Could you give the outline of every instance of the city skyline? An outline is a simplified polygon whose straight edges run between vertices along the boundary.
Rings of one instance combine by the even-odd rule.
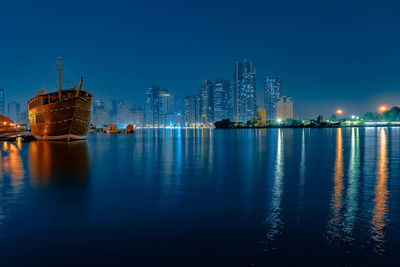
[[[296,117],[314,117],[319,114],[329,116],[339,107],[350,113],[361,114],[382,103],[394,106],[400,101],[399,53],[400,41],[398,25],[400,19],[396,11],[399,7],[397,3],[384,2],[377,5],[371,1],[363,1],[361,6],[357,1],[350,3],[339,1],[328,5],[313,1],[299,3],[295,1],[273,2],[251,2],[243,7],[238,1],[228,2],[203,3],[174,1],[166,3],[159,1],[133,4],[128,2],[113,3],[113,12],[108,12],[109,4],[105,2],[90,2],[80,3],[72,1],[69,5],[61,8],[49,2],[33,3],[25,2],[21,5],[10,2],[5,3],[4,14],[0,19],[3,36],[0,46],[0,88],[6,88],[8,100],[21,103],[21,110],[26,102],[37,93],[44,83],[58,56],[62,56],[74,77],[85,76],[84,87],[90,89],[97,99],[109,99],[116,95],[132,104],[139,104],[144,101],[143,88],[148,84],[160,84],[181,99],[199,89],[203,80],[221,77],[232,81],[232,64],[245,58],[252,62],[257,70],[257,104],[262,106],[263,82],[268,75],[283,77],[285,94],[292,96],[296,104]],[[85,17],[77,21],[57,20],[58,16],[75,12],[74,6],[78,6]],[[146,15],[151,13],[153,19],[149,21]],[[222,31],[228,24],[230,31]],[[55,88],[55,83],[48,82]]]

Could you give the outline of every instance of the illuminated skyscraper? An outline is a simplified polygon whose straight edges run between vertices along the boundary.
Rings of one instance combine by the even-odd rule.
[[[5,112],[5,103],[4,88],[0,88],[0,114],[2,115],[6,115]]]
[[[204,80],[203,83],[202,87],[200,91],[201,103],[201,123],[206,124],[213,123],[214,121],[214,82],[209,80]]]
[[[289,119],[293,119],[293,105],[292,98],[290,97],[283,96],[277,99],[279,100],[276,103],[276,118],[274,118],[274,119],[283,121]]]
[[[267,118],[270,120],[275,120],[276,118],[276,103],[281,96],[282,94],[282,79],[278,77],[270,76],[264,80],[264,103],[267,114]]]
[[[15,102],[11,102],[9,103],[8,104],[8,117],[12,120],[17,123],[19,121],[20,109],[20,104]]]
[[[97,126],[101,126],[106,125],[110,123],[110,116],[109,112],[105,109],[105,106],[103,102],[99,100],[96,100],[93,104],[93,108],[91,119],[91,123]]]
[[[235,63],[234,73],[233,96],[233,121],[245,121],[249,120],[256,115],[256,83],[255,70],[252,65],[252,62],[245,60]]]
[[[174,96],[169,93],[167,89],[166,89],[159,91],[158,100],[158,110],[159,114],[158,123],[159,126],[173,126],[175,123],[175,109]]]
[[[153,126],[158,123],[159,115],[158,109],[159,105],[158,102],[158,98],[160,91],[160,87],[156,85],[150,85],[145,88],[145,98],[146,96],[145,105],[144,115],[145,119],[145,124],[148,126]]]
[[[213,122],[219,121],[223,119],[231,119],[232,117],[232,113],[231,98],[232,100],[230,82],[227,80],[220,78],[214,82],[214,118]]]
[[[137,105],[135,105],[129,109],[129,124],[132,124],[138,126],[140,125],[141,127],[144,123],[144,111],[142,107]]]
[[[191,96],[186,96],[184,102],[184,116],[186,126],[195,125],[197,121],[197,96],[195,95]]]

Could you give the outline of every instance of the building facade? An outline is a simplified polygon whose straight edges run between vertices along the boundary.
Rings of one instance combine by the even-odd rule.
[[[95,100],[97,101],[94,101],[92,109],[91,122],[94,125],[100,127],[106,125],[108,125],[110,122],[110,116],[109,112],[105,109],[105,106],[103,102],[99,100]]]
[[[267,115],[267,119],[270,120],[275,120],[276,118],[276,104],[279,98],[281,97],[282,93],[282,80],[280,77],[270,76],[264,79],[264,105]]]
[[[169,93],[167,89],[166,89],[159,91],[158,100],[158,105],[157,109],[158,111],[158,121],[157,126],[161,127],[166,126],[171,126],[175,125],[175,109],[174,96]]]
[[[10,102],[9,104],[8,102],[7,109],[8,112],[7,116],[16,123],[20,122],[19,121],[20,113],[20,104],[15,102]]]
[[[213,122],[219,121],[223,119],[232,119],[232,98],[230,82],[227,80],[220,78],[218,78],[214,83],[214,118]]]
[[[288,119],[293,119],[293,102],[291,97],[281,96],[283,97],[278,98],[278,100],[276,103],[276,118],[274,118],[278,121],[284,121]]]
[[[255,70],[253,66],[252,62],[248,61],[246,59],[235,63],[233,79],[233,95],[232,99],[233,113],[233,121],[246,121],[256,116],[256,83]]]
[[[0,115],[6,115],[5,112],[5,99],[4,90],[5,90],[4,88],[0,88]]]
[[[147,85],[145,89],[145,106],[144,111],[145,125],[150,126],[158,125],[159,113],[158,109],[159,105],[158,100],[160,99],[158,98],[160,91],[160,87],[157,85]]]
[[[184,115],[185,125],[188,126],[192,126],[196,125],[197,121],[197,95],[194,95],[190,96],[186,96],[184,102]]]

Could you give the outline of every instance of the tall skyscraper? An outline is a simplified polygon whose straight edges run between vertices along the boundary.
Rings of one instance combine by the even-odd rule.
[[[138,126],[140,125],[141,127],[144,123],[144,111],[142,107],[137,105],[134,105],[130,110],[129,115],[128,117],[130,118],[128,120],[130,125],[131,124]]]
[[[109,112],[105,109],[105,106],[103,102],[99,100],[96,100],[93,104],[92,110],[91,123],[97,126],[101,126],[106,125],[110,123],[110,116]]]
[[[0,88],[0,114],[2,115],[6,115],[5,112],[5,99],[4,90],[5,90],[4,88]]]
[[[204,80],[203,83],[202,87],[200,91],[201,101],[201,123],[207,125],[205,124],[213,123],[214,121],[214,82],[209,80]]]
[[[16,123],[19,121],[20,109],[20,104],[15,102],[12,102],[8,103],[8,117]]]
[[[278,77],[270,76],[264,79],[264,103],[267,114],[267,118],[270,120],[275,120],[276,118],[276,103],[281,96],[282,94],[282,79]]]
[[[120,124],[126,124],[129,122],[127,121],[128,117],[129,109],[127,104],[126,104],[124,100],[120,99],[117,99],[112,101],[112,111],[111,109],[112,119],[113,123]]]
[[[193,96],[186,96],[184,102],[184,113],[185,125],[187,126],[196,125],[197,119],[197,96],[195,95],[191,95]]]
[[[157,124],[158,124],[159,114],[158,108],[159,106],[158,102],[158,98],[160,91],[160,87],[156,85],[148,85],[145,90],[145,98],[146,96],[145,105],[144,115],[145,119],[145,124],[148,126],[153,126]]]
[[[233,121],[245,121],[249,120],[256,115],[256,83],[255,70],[253,67],[252,62],[249,61],[245,60],[235,63],[233,82],[233,97],[232,101],[233,107]]]
[[[279,100],[276,103],[276,120],[281,120],[283,121],[289,119],[293,119],[293,105],[292,98],[290,97],[283,96],[277,99]]]
[[[159,91],[158,100],[158,110],[159,114],[158,125],[161,126],[171,126],[175,125],[175,109],[174,96],[169,93],[167,89],[166,89]]]
[[[19,124],[28,124],[28,111],[26,110],[22,111],[21,111],[19,115],[19,118],[17,122]]]
[[[232,99],[230,82],[227,80],[220,78],[218,78],[214,83],[214,118],[213,122],[219,121],[223,119],[232,119],[232,112],[231,99]]]

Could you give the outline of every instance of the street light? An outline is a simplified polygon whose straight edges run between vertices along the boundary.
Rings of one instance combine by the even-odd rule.
[[[337,115],[343,115],[344,111],[342,109],[338,109],[336,112]]]
[[[388,110],[389,110],[389,107],[386,105],[382,105],[378,107],[378,112],[383,113]]]
[[[356,117],[357,116],[353,115],[350,117],[354,120]]]

